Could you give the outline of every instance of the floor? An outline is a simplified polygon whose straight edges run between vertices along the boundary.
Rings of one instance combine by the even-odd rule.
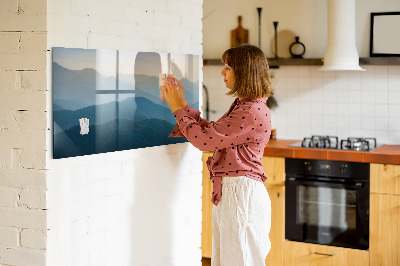
[[[202,266],[211,266],[211,259],[209,258],[204,258],[203,256],[202,261]]]

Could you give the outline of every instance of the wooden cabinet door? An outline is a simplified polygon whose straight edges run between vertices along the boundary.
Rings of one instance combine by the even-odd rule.
[[[368,251],[345,248],[321,245],[290,241],[285,240],[285,256],[284,254],[285,261],[284,265],[287,266],[369,266],[369,255]]]
[[[284,185],[285,183],[285,158],[281,157],[277,157],[263,156],[261,163],[262,161],[264,171],[268,178],[267,179],[265,183],[267,184],[280,185]]]
[[[266,266],[272,266],[283,265],[284,236],[285,234],[285,225],[284,221],[285,215],[284,209],[285,211],[285,187],[265,184],[271,201],[271,228],[269,236],[271,243],[271,249],[268,254],[266,258]]]
[[[400,196],[394,195],[373,194],[370,197],[370,256],[371,266],[378,266],[382,265],[387,266],[396,266],[400,265]]]
[[[202,157],[203,165],[203,179],[202,184],[203,188],[202,197],[202,240],[201,239],[202,245],[202,257],[211,258],[212,252],[212,207],[213,205],[211,201],[212,191],[212,182],[210,182],[210,175],[207,167],[206,162],[209,156],[212,156],[212,153],[205,152]]]
[[[396,195],[400,195],[400,165],[380,164],[374,164],[370,163],[370,189],[371,193],[379,193]]]

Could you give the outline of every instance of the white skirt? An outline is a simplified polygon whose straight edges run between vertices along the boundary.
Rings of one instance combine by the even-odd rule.
[[[221,200],[217,206],[213,205],[212,216],[213,229],[212,246],[212,266],[260,266],[265,265],[265,259],[271,247],[269,235],[271,224],[271,202],[267,191],[263,183],[244,176],[238,177],[222,177],[222,195]]]

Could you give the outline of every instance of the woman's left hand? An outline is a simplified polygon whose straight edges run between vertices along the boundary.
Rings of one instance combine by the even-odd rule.
[[[179,94],[178,96],[177,86],[173,85],[171,79],[167,79],[163,86],[160,86],[167,104],[173,113],[176,111],[176,110],[186,108],[183,106],[181,106],[180,99]]]

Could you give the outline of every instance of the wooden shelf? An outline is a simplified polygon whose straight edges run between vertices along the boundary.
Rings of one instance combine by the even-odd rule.
[[[320,58],[279,58],[277,59],[273,58],[269,58],[268,61],[270,67],[278,67],[282,65],[323,65],[322,59]]]
[[[268,62],[270,67],[278,67],[281,65],[322,65],[322,59],[320,58],[277,58],[279,59],[272,58],[268,58]],[[222,65],[222,63],[220,59],[205,59],[204,58],[203,63],[204,66],[209,65],[209,66],[216,65]]]
[[[360,61],[359,61],[361,65],[400,65],[400,57],[368,57],[366,58],[360,58]]]
[[[323,65],[323,58],[277,58],[279,59],[272,58],[268,58],[269,66],[272,68],[276,68],[280,66],[307,65]],[[365,58],[359,58],[360,65],[400,65],[400,57],[369,57]],[[223,65],[220,59],[203,59],[203,66]]]

